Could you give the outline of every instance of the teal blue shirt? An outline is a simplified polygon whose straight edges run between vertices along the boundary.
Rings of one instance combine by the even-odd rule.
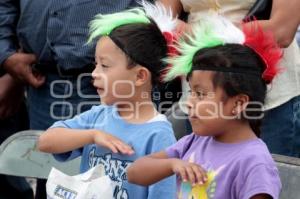
[[[174,176],[165,179],[151,186],[147,187],[140,186],[128,183],[126,174],[126,170],[130,164],[138,158],[146,155],[160,151],[176,142],[171,125],[168,121],[164,120],[155,121],[141,124],[132,124],[127,122],[120,117],[115,107],[101,105],[99,106],[95,106],[90,110],[79,115],[70,120],[56,122],[52,127],[62,127],[76,129],[98,129],[117,137],[133,147],[135,154],[131,156],[113,153],[108,149],[92,144],[68,153],[55,155],[55,158],[61,161],[65,161],[73,159],[81,155],[82,157],[80,171],[84,172],[98,164],[103,164],[106,173],[117,185],[114,191],[114,198],[121,199],[171,199],[176,198],[176,181]]]

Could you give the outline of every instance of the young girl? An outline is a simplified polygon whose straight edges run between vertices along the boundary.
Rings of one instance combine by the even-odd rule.
[[[170,13],[162,7],[146,4],[147,15],[142,9],[138,8],[116,14],[104,15],[98,15],[91,25],[90,42],[102,36],[97,43],[95,56],[96,66],[92,74],[97,91],[101,98],[103,105],[95,106],[90,110],[71,119],[57,122],[40,137],[38,146],[41,151],[53,153],[58,160],[65,161],[73,159],[81,155],[82,157],[80,172],[84,172],[98,164],[102,164],[107,175],[117,184],[114,191],[114,198],[163,199],[175,197],[176,177],[171,177],[163,181],[148,187],[144,187],[127,183],[126,168],[139,157],[162,150],[176,141],[170,124],[165,117],[157,112],[151,100],[151,89],[158,83],[160,71],[166,66],[161,60],[166,57],[168,47],[163,32],[172,30],[175,25]],[[162,19],[164,24],[158,28],[158,18]]]
[[[172,146],[161,152],[144,157],[138,160],[130,166],[127,173],[129,182],[144,185],[149,185],[175,173],[178,177],[178,198],[183,199],[191,198],[204,199],[232,199],[236,198],[243,199],[278,198],[281,187],[278,171],[266,146],[257,136],[258,132],[258,123],[262,116],[262,107],[266,92],[266,83],[270,83],[277,71],[276,65],[281,55],[281,51],[276,46],[271,37],[257,28],[246,29],[242,32],[227,20],[218,16],[214,16],[206,19],[194,28],[193,35],[187,36],[188,40],[180,42],[178,49],[181,54],[168,62],[174,66],[168,73],[165,79],[169,80],[179,75],[187,75],[191,90],[191,94],[188,102],[189,117],[194,133],[184,137]]]

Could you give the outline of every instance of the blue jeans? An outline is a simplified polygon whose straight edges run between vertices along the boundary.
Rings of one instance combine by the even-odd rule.
[[[73,78],[63,79],[57,75],[47,75],[46,81],[44,85],[38,89],[30,87],[28,90],[28,97],[27,95],[28,103],[29,116],[30,124],[30,128],[36,130],[45,130],[51,126],[55,121],[67,119],[71,118],[76,115],[80,113],[90,109],[92,105],[99,104],[100,102],[98,94],[97,96],[96,89],[92,85],[90,76],[82,79],[77,78]]]
[[[265,117],[262,124],[262,132],[261,137],[267,145],[271,153],[285,155],[287,156],[300,157],[300,96],[297,96],[284,104],[280,106],[270,110],[266,112]]]

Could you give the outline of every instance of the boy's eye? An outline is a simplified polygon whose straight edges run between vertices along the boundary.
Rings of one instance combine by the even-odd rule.
[[[104,68],[108,68],[109,66],[102,64],[100,65]]]

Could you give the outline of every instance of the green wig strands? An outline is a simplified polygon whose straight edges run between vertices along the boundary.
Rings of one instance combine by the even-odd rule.
[[[192,60],[195,55],[200,49],[212,47],[224,44],[224,41],[220,38],[215,33],[212,29],[211,25],[207,23],[204,23],[200,25],[195,25],[193,28],[192,35],[185,35],[185,39],[181,39],[178,43],[176,47],[180,55],[172,57],[165,59],[166,62],[171,65],[171,69],[167,73],[164,78],[164,81],[169,81],[179,76],[186,75],[191,71],[192,67]]]
[[[201,22],[193,25],[192,34],[190,35],[186,35],[186,39],[181,39],[177,44],[177,48],[179,55],[175,57],[167,58],[169,59],[164,60],[171,66],[164,77],[164,81],[170,81],[178,76],[187,75],[191,71],[192,67],[192,61],[195,55],[200,49],[213,47],[221,45],[230,44],[243,44],[245,41],[245,37],[244,33],[227,19],[217,14],[213,14],[204,18],[203,18]]]
[[[141,8],[135,8],[129,10],[112,14],[108,14],[104,15],[100,14],[96,15],[95,19],[90,22],[90,31],[88,41],[87,43],[91,43],[94,39],[100,36],[110,34],[112,30],[119,26],[127,24],[140,23],[146,23],[144,24],[151,23],[149,19]]]

